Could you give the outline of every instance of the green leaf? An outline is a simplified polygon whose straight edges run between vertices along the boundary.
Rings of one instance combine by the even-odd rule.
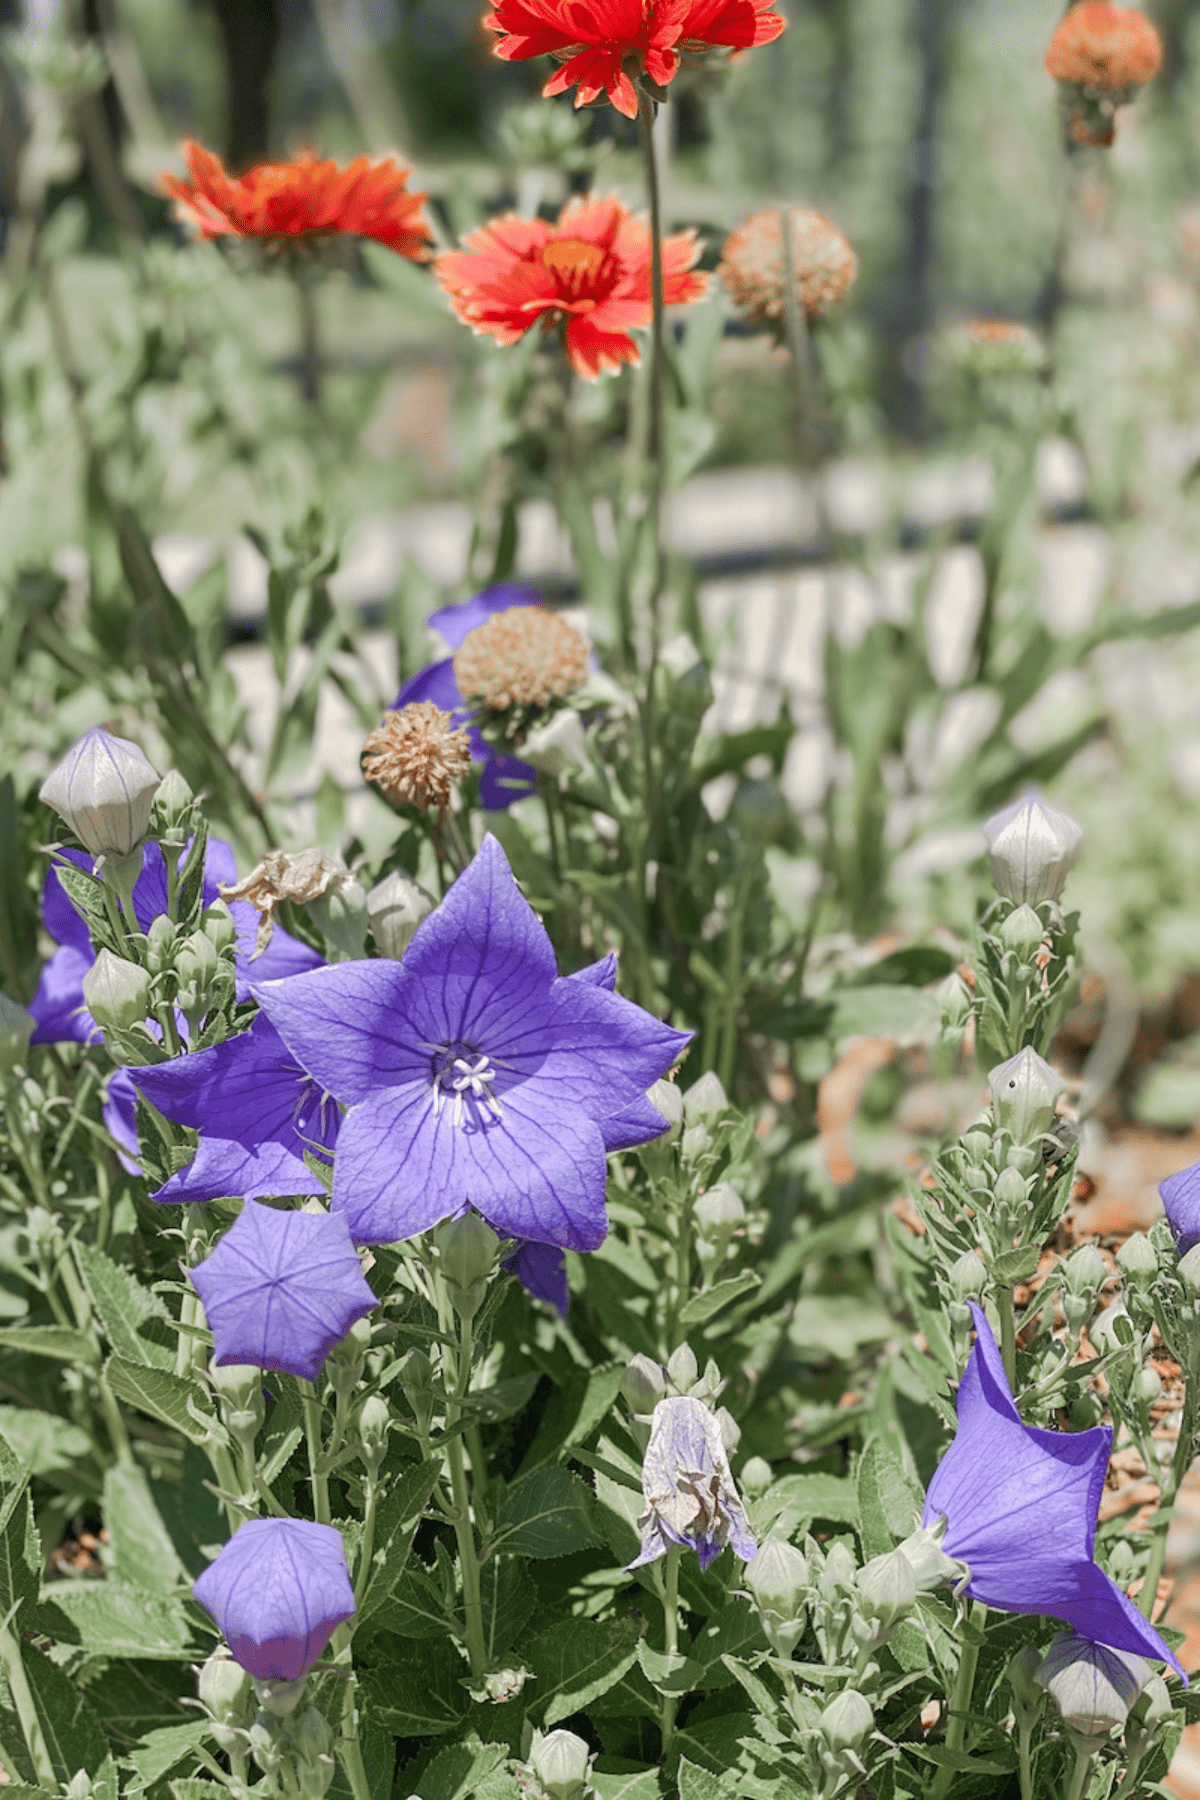
[[[0,1433],[31,1473],[53,1478],[71,1471],[71,1479],[90,1487],[92,1479],[77,1468],[90,1458],[92,1447],[86,1433],[66,1419],[34,1408],[0,1405]],[[4,1470],[0,1468],[0,1478],[9,1479]]]
[[[1030,1280],[1037,1270],[1040,1258],[1040,1246],[1033,1244],[1003,1252],[992,1261],[989,1272],[996,1283],[1000,1286],[1008,1287]]]
[[[665,1653],[654,1650],[643,1639],[637,1645],[638,1662],[646,1678],[658,1693],[665,1695],[684,1695],[693,1691],[703,1674],[702,1665],[680,1651]]]
[[[761,1652],[767,1645],[756,1610],[745,1599],[734,1598],[727,1601],[696,1633],[687,1651],[699,1670],[694,1685],[697,1690],[707,1690],[730,1686],[735,1680],[726,1658]]]
[[[720,1779],[708,1770],[690,1761],[686,1756],[681,1756],[676,1776],[679,1792],[679,1800],[730,1800],[737,1791],[736,1782],[729,1786],[724,1785]]]
[[[761,1499],[751,1505],[750,1516],[753,1529],[762,1536],[774,1530],[774,1535],[791,1538],[801,1526],[806,1526],[814,1520],[822,1520],[858,1526],[859,1504],[855,1484],[849,1479],[822,1473],[787,1475],[776,1481]]]
[[[186,1716],[181,1703],[195,1696],[195,1677],[183,1661],[149,1660],[110,1661],[104,1672],[102,1725],[113,1749],[124,1755],[154,1731],[177,1727]]]
[[[592,1496],[586,1486],[567,1469],[550,1468],[524,1478],[512,1488],[500,1509],[493,1543],[510,1554],[541,1559],[566,1555],[589,1547],[596,1542],[591,1523]]]
[[[170,1536],[176,1552],[191,1578],[197,1577],[220,1550],[228,1536],[228,1526],[222,1506],[207,1483],[211,1478],[207,1460],[195,1444],[185,1444],[183,1451],[181,1478],[175,1481],[152,1481],[151,1489],[159,1515]]]
[[[36,1600],[40,1585],[42,1553],[36,1530],[31,1497],[23,1479],[19,1484],[9,1487],[0,1501],[0,1622],[10,1621],[17,1609]]]
[[[140,1366],[114,1353],[105,1365],[105,1376],[115,1396],[176,1430],[196,1445],[207,1442],[211,1428],[195,1417],[189,1407],[189,1401],[203,1414],[211,1412],[206,1392],[198,1383],[184,1379],[164,1370]]]
[[[621,1620],[604,1622],[574,1617],[560,1621],[533,1641],[524,1651],[524,1658],[536,1678],[536,1688],[527,1689],[530,1711],[547,1729],[585,1707],[620,1681],[637,1657],[641,1629],[635,1620]]]
[[[696,1294],[685,1304],[679,1316],[679,1326],[684,1331],[704,1325],[720,1311],[760,1285],[760,1276],[748,1270],[718,1283],[713,1287]]]
[[[194,1651],[191,1631],[182,1606],[111,1578],[102,1582],[64,1581],[49,1584],[37,1613],[38,1626],[58,1641],[77,1644],[94,1653],[154,1660],[179,1658]]]
[[[660,1782],[659,1771],[653,1768],[615,1773],[593,1770],[589,1785],[600,1796],[600,1800],[657,1800]]]
[[[481,1598],[484,1635],[489,1657],[499,1657],[513,1643],[536,1609],[538,1602],[537,1587],[524,1561],[511,1557],[493,1557],[482,1570]]]
[[[559,1454],[562,1449],[583,1443],[612,1410],[624,1371],[625,1363],[617,1362],[595,1369],[572,1368],[566,1378],[554,1391],[542,1412],[536,1435],[520,1466],[519,1476],[524,1476]]]
[[[506,1744],[482,1744],[476,1734],[471,1734],[465,1741],[443,1750],[429,1762],[417,1780],[413,1792],[422,1800],[470,1800],[487,1777],[503,1765],[508,1755]]]
[[[174,1339],[167,1322],[168,1316],[161,1300],[99,1250],[77,1239],[73,1251],[104,1332],[113,1350],[128,1361],[173,1371],[175,1358]]]
[[[107,1759],[108,1748],[99,1722],[78,1682],[72,1680],[48,1657],[26,1644],[23,1651],[26,1674],[55,1774],[61,1782],[67,1783],[80,1769],[95,1774]]]
[[[918,988],[885,983],[880,985],[841,988],[830,995],[834,1010],[832,1034],[837,1040],[860,1035],[895,1038],[902,1044],[915,1042],[935,1023],[939,1015],[939,1005],[935,995]]]
[[[896,1329],[891,1315],[878,1300],[846,1294],[815,1293],[803,1296],[796,1301],[789,1327],[789,1338],[793,1344],[824,1360],[831,1357],[848,1362],[863,1345],[884,1340]]]
[[[166,1597],[188,1583],[188,1572],[160,1515],[144,1472],[132,1463],[118,1463],[105,1472],[103,1495],[103,1515],[112,1545],[115,1577],[135,1588]]]
[[[293,1377],[274,1372],[269,1379],[272,1398],[258,1450],[259,1467],[263,1479],[268,1485],[274,1481],[286,1465],[303,1435],[303,1413],[299,1390]]]
[[[386,1602],[401,1579],[408,1561],[414,1536],[441,1472],[441,1459],[435,1457],[409,1468],[397,1481],[379,1506],[370,1578],[357,1614],[356,1628],[360,1626]]]
[[[389,1661],[385,1669],[373,1671],[363,1685],[375,1718],[397,1737],[439,1736],[456,1728],[474,1704],[464,1684],[468,1668],[451,1644],[445,1640],[423,1645],[419,1653],[406,1654]]]
[[[861,1518],[860,1533],[864,1554],[867,1559],[889,1552],[896,1543],[910,1535],[919,1522],[924,1496],[906,1474],[895,1452],[879,1437],[875,1437],[867,1446],[857,1465],[857,1487]]]
[[[91,1365],[96,1359],[96,1348],[90,1334],[68,1327],[53,1325],[37,1326],[12,1326],[0,1328],[0,1350],[9,1349],[69,1362]]]
[[[208,1737],[211,1728],[208,1719],[200,1718],[149,1732],[128,1755],[135,1774],[135,1780],[130,1789],[131,1794],[148,1788],[179,1765],[196,1745],[203,1744]]]

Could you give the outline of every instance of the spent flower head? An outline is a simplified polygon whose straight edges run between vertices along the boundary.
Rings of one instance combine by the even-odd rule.
[[[1162,62],[1163,45],[1156,28],[1144,12],[1134,7],[1119,7],[1104,0],[1083,0],[1069,9],[1055,27],[1044,60],[1047,72],[1059,83],[1107,95],[1127,97],[1156,76]]]
[[[487,711],[502,712],[512,708],[542,709],[578,690],[586,679],[589,648],[581,634],[571,624],[544,608],[515,607],[495,615],[469,633],[455,653],[453,661],[456,681],[465,699],[480,703]]]
[[[629,1567],[638,1568],[663,1556],[676,1546],[695,1549],[702,1570],[707,1570],[727,1542],[743,1562],[750,1562],[758,1550],[734,1482],[717,1417],[701,1400],[685,1396],[663,1398],[654,1407],[642,1475],[645,1510],[638,1523],[642,1534],[642,1549]]]
[[[353,879],[339,858],[332,858],[316,848],[293,853],[279,850],[268,851],[250,874],[234,884],[220,886],[220,895],[227,902],[246,901],[260,914],[254,956],[259,957],[270,943],[274,932],[274,914],[281,903],[306,904],[329,895],[333,889],[345,886]]]
[[[717,272],[735,304],[745,309],[751,321],[781,323],[787,312],[787,275],[782,213],[777,207],[756,212],[726,238]],[[817,319],[845,297],[857,276],[857,258],[849,241],[833,223],[817,210],[792,206],[788,210],[795,277],[804,310],[809,319]]]
[[[338,1625],[353,1615],[356,1609],[341,1533],[331,1526],[300,1520],[272,1517],[245,1521],[195,1583],[192,1595],[213,1616],[233,1655],[257,1682],[298,1682],[321,1655]]]
[[[440,822],[449,813],[454,783],[467,774],[472,757],[467,731],[454,723],[453,715],[430,701],[408,703],[399,710],[386,712],[383,721],[368,734],[363,747],[362,772],[391,802],[424,811],[436,806]]]
[[[88,731],[67,753],[42,784],[39,797],[56,812],[93,857],[124,857],[140,845],[148,830],[160,776],[138,746],[97,726]]]

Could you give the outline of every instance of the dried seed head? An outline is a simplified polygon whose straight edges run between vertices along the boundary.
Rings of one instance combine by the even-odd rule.
[[[1045,56],[1046,71],[1058,82],[1107,94],[1139,87],[1153,78],[1162,63],[1163,47],[1157,30],[1145,14],[1134,8],[1119,8],[1101,0],[1083,0],[1068,11],[1056,27]]]
[[[767,209],[750,217],[726,239],[718,272],[735,303],[745,308],[752,320],[777,321],[785,318],[786,304],[782,217],[779,209]],[[802,302],[808,318],[817,318],[848,293],[857,273],[857,256],[847,239],[825,216],[814,210],[792,207],[790,213],[793,254]]]
[[[365,739],[362,765],[365,778],[377,785],[386,798],[396,803],[424,810],[436,804],[440,821],[448,813],[453,783],[467,773],[472,758],[467,730],[454,726],[453,715],[430,702],[416,702],[389,713]]]
[[[248,901],[260,914],[253,958],[265,951],[273,935],[275,910],[282,901],[303,904],[325,896],[350,881],[350,874],[340,860],[330,858],[316,848],[297,853],[270,850],[252,872],[239,883],[219,886],[221,897],[227,901]]]
[[[586,640],[573,626],[541,606],[518,606],[499,613],[468,634],[454,656],[454,676],[465,699],[477,701],[490,710],[500,712],[514,706],[540,708],[577,691],[586,680],[588,651]]]

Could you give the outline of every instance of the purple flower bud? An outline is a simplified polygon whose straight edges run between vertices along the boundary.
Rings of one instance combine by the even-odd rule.
[[[245,1363],[315,1380],[331,1348],[376,1306],[343,1216],[282,1211],[247,1200],[240,1215],[212,1253],[190,1273],[213,1330],[216,1364]]]
[[[709,1568],[727,1541],[744,1563],[750,1561],[758,1550],[732,1476],[717,1417],[698,1400],[686,1396],[665,1398],[655,1405],[642,1476],[646,1510],[639,1522],[643,1547],[630,1569],[652,1562],[677,1546],[691,1547],[697,1552],[702,1570]]]
[[[338,1625],[356,1612],[341,1533],[329,1526],[292,1519],[272,1518],[244,1522],[194,1585],[193,1597],[211,1613],[237,1661],[258,1681],[297,1681],[321,1655]]]
[[[160,777],[138,746],[94,726],[72,748],[42,784],[39,798],[58,812],[70,830],[95,857],[129,855],[146,835]]]

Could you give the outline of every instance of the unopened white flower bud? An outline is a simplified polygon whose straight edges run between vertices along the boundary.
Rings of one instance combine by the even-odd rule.
[[[309,910],[328,945],[343,960],[352,960],[363,956],[368,924],[367,895],[360,883],[351,876],[330,884],[327,891],[308,901]]]
[[[620,1384],[621,1395],[635,1414],[650,1416],[658,1402],[667,1393],[667,1381],[663,1370],[657,1362],[639,1353],[628,1364]]]
[[[316,1707],[308,1707],[292,1725],[288,1734],[296,1759],[295,1773],[303,1800],[322,1800],[332,1782],[336,1767],[333,1755],[334,1734],[323,1714]]]
[[[0,1075],[9,1073],[16,1067],[24,1063],[36,1022],[29,1012],[0,991]]]
[[[989,1071],[988,1083],[997,1117],[1019,1145],[1028,1144],[1046,1132],[1054,1115],[1055,1103],[1066,1085],[1058,1074],[1031,1046],[1025,1046],[1017,1055]]]
[[[1187,1290],[1194,1295],[1200,1295],[1200,1243],[1197,1243],[1180,1258],[1177,1268],[1177,1274]]]
[[[200,1669],[198,1679],[198,1697],[213,1719],[225,1725],[242,1723],[248,1721],[251,1690],[250,1678],[245,1669],[223,1650],[213,1652]]]
[[[808,1586],[808,1567],[805,1556],[794,1546],[782,1538],[767,1538],[745,1569],[746,1586],[758,1609],[764,1633],[778,1656],[789,1657],[803,1633],[805,1620],[805,1597]]]
[[[434,909],[435,901],[421,886],[401,871],[393,871],[366,894],[367,915],[372,937],[381,956],[395,960],[402,958],[419,924]]]
[[[1090,1324],[1088,1330],[1091,1343],[1102,1355],[1125,1347],[1121,1327],[1125,1327],[1130,1335],[1131,1342],[1135,1344],[1139,1341],[1139,1335],[1123,1302],[1107,1307]]]
[[[910,1562],[901,1550],[897,1549],[871,1559],[858,1573],[858,1589],[864,1611],[884,1633],[889,1630],[915,1605],[917,1590],[915,1573]]]
[[[590,766],[585,732],[579,714],[571,708],[564,708],[528,732],[521,747],[521,758],[544,773],[556,777],[575,771],[586,772]]]
[[[391,1421],[391,1412],[386,1400],[380,1395],[371,1395],[363,1403],[359,1410],[357,1423],[361,1457],[373,1476],[377,1474],[387,1451],[388,1437]]]
[[[975,1251],[966,1251],[959,1257],[947,1272],[947,1284],[950,1292],[955,1299],[963,1301],[979,1296],[984,1290],[987,1278],[984,1264]]]
[[[999,928],[997,935],[1006,949],[1012,951],[1022,963],[1031,961],[1043,941],[1044,928],[1036,912],[1028,904],[1022,904],[1014,910]]]
[[[649,1102],[668,1122],[668,1130],[652,1142],[657,1146],[664,1146],[677,1140],[681,1132],[684,1116],[684,1106],[683,1095],[675,1083],[665,1080],[654,1082],[647,1095]]]
[[[147,973],[140,965],[121,958],[106,948],[102,948],[82,982],[83,999],[89,1011],[103,1030],[125,1030],[144,1020],[149,1007],[151,987]]]
[[[582,1800],[587,1791],[591,1762],[591,1753],[586,1742],[571,1731],[559,1728],[545,1734],[535,1731],[528,1758],[529,1765],[549,1800]]]
[[[716,1118],[729,1104],[723,1085],[715,1072],[708,1069],[683,1094],[684,1121],[689,1126],[704,1123]]]
[[[991,817],[984,825],[993,882],[1000,897],[1034,905],[1045,900],[1058,900],[1082,838],[1082,829],[1066,814],[1052,807],[1040,795],[1032,794]]]
[[[1014,1167],[1007,1165],[998,1173],[994,1192],[996,1203],[1012,1212],[1022,1207],[1028,1195],[1028,1184],[1025,1177]]]
[[[748,1459],[742,1467],[740,1478],[740,1485],[744,1493],[753,1499],[767,1492],[774,1480],[774,1474],[769,1462],[758,1455]]]
[[[696,1199],[693,1214],[697,1232],[705,1236],[726,1235],[745,1218],[745,1206],[736,1189],[729,1182],[721,1182],[708,1189]]]
[[[496,1263],[500,1242],[498,1235],[473,1208],[468,1208],[461,1216],[441,1222],[433,1233],[441,1270],[451,1284],[467,1289],[490,1275]]]
[[[96,857],[126,857],[141,843],[147,832],[160,776],[136,745],[95,726],[77,742],[41,785],[40,798],[58,813],[74,836]]]
[[[831,1600],[856,1590],[858,1567],[853,1554],[842,1540],[836,1540],[825,1554],[825,1559],[819,1582],[820,1593],[824,1599]]]
[[[1043,1702],[1043,1691],[1037,1683],[1037,1673],[1042,1663],[1042,1654],[1034,1645],[1025,1645],[1013,1655],[1008,1664],[1007,1677],[1015,1699],[1020,1707],[1027,1711],[1039,1708]]]
[[[670,1383],[680,1395],[686,1395],[696,1383],[699,1375],[698,1361],[690,1347],[685,1343],[677,1348],[668,1359],[666,1370]]]
[[[820,1722],[821,1735],[830,1750],[835,1752],[856,1751],[863,1745],[874,1729],[874,1713],[868,1700],[858,1690],[846,1689],[835,1697],[822,1711]]]
[[[1096,1643],[1072,1631],[1060,1635],[1052,1644],[1038,1670],[1036,1680],[1054,1699],[1067,1725],[1086,1736],[1102,1736],[1122,1727],[1150,1671],[1143,1658]]]
[[[237,927],[226,903],[219,898],[206,908],[202,920],[202,929],[218,953],[233,947],[237,939]]]
[[[1136,1289],[1151,1286],[1158,1274],[1158,1259],[1152,1244],[1145,1234],[1139,1231],[1133,1233],[1116,1252],[1116,1260],[1126,1280]]]

